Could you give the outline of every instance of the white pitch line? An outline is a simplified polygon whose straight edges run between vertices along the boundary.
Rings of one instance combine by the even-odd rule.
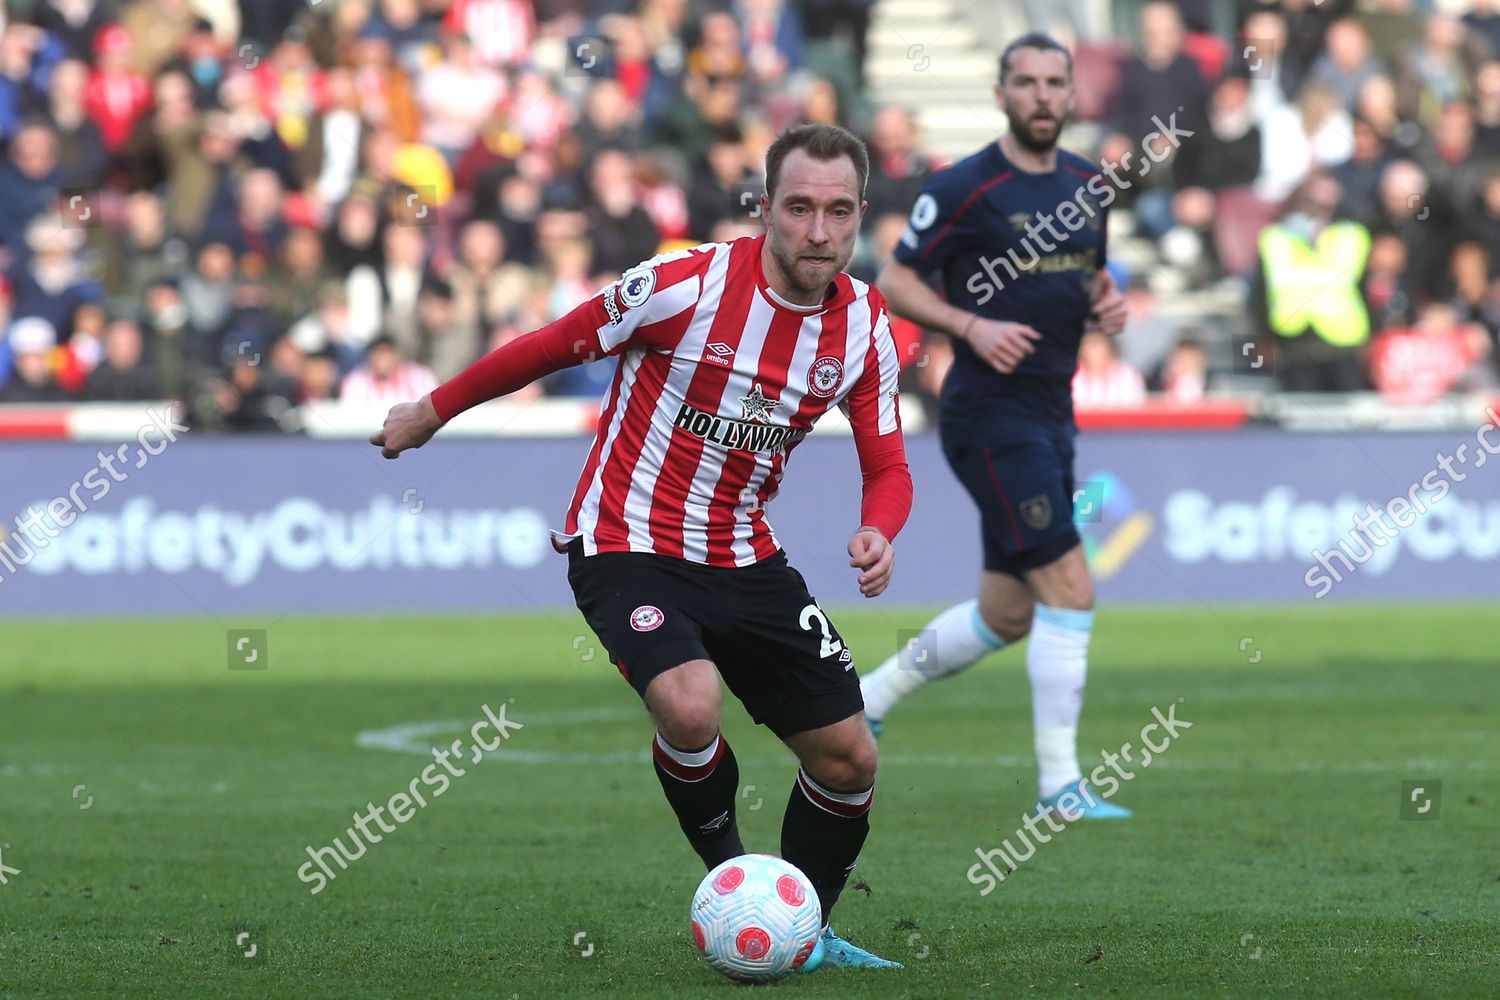
[[[1304,761],[1247,765],[1243,758],[1201,758],[1163,755],[1152,759],[1153,769],[1252,774],[1305,773],[1438,775],[1454,771],[1500,771],[1500,763],[1481,759],[1459,761],[1443,758],[1403,758],[1394,760]],[[443,743],[429,742],[432,736],[465,734],[475,720],[451,719],[407,723],[358,733],[354,742],[363,748],[426,756]],[[651,762],[648,750],[606,752],[529,750],[504,748],[484,753],[484,758],[526,764],[608,765],[625,764],[635,766]],[[973,756],[881,753],[880,764],[904,767],[975,768],[1032,768],[1036,762],[1031,755]],[[588,722],[647,721],[639,708],[603,707],[530,714],[514,718],[525,726],[551,726]],[[743,756],[739,758],[746,766],[774,766],[788,762],[790,753],[780,756]],[[1127,766],[1136,773],[1142,772],[1139,763]]]

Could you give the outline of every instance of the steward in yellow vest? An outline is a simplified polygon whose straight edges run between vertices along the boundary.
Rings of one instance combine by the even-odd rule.
[[[1349,391],[1367,388],[1362,349],[1371,338],[1371,322],[1362,287],[1371,247],[1371,235],[1361,223],[1332,219],[1342,191],[1337,181],[1324,173],[1310,176],[1292,199],[1286,215],[1262,231],[1259,240],[1259,294],[1251,296],[1260,320],[1262,338],[1274,353],[1275,373],[1283,387],[1292,391]]]

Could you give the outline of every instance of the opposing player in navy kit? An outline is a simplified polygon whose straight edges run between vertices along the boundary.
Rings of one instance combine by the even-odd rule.
[[[1071,390],[1080,340],[1088,328],[1116,335],[1124,325],[1125,301],[1104,269],[1108,209],[1117,192],[1091,162],[1056,147],[1073,99],[1071,55],[1045,34],[1027,34],[1009,45],[1001,58],[997,97],[1011,127],[998,141],[932,177],[913,206],[909,226],[878,282],[893,312],[953,337],[955,360],[943,387],[940,424],[945,458],[981,511],[984,565],[978,598],[943,611],[921,634],[862,682],[868,720],[878,736],[891,706],[931,680],[950,675],[1029,635],[1027,666],[1032,692],[1039,775],[1038,808],[1067,819],[1128,817],[1130,812],[1093,794],[1077,763],[1076,736],[1086,672],[1094,592],[1074,518],[1074,425]],[[926,284],[939,275],[945,296]]]

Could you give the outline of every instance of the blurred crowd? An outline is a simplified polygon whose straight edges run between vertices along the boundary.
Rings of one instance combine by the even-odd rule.
[[[1397,403],[1424,403],[1453,390],[1493,390],[1500,382],[1495,339],[1500,331],[1500,10],[1494,0],[1476,0],[1458,15],[1416,0],[1290,0],[1228,4],[1186,1],[1144,3],[1133,26],[1135,45],[1089,37],[1078,48],[1081,111],[1099,126],[1101,161],[1117,163],[1134,154],[1120,173],[1130,181],[1118,203],[1132,211],[1135,232],[1193,289],[1227,281],[1242,289],[1251,325],[1225,360],[1230,372],[1272,374],[1287,391],[1325,392],[1375,389]],[[1207,382],[1202,339],[1190,335],[1174,347],[1159,343],[1144,354],[1155,359],[1154,385],[1182,399]],[[1116,394],[1129,379],[1108,343],[1085,350],[1079,386],[1111,383]],[[1234,44],[1210,30],[1226,5],[1234,7]],[[1196,135],[1169,143],[1158,125],[1175,114],[1177,126]],[[1142,153],[1161,159],[1145,173]]]
[[[909,110],[874,101],[864,79],[871,0],[11,0],[0,36],[0,403],[183,398],[194,426],[242,430],[296,429],[300,403],[337,397],[380,403],[413,398],[492,348],[562,315],[631,265],[664,249],[759,232],[760,163],[775,133],[798,120],[840,122],[871,141],[870,211],[852,270],[869,280],[898,240],[915,193],[935,167]],[[1153,143],[1154,115],[1196,132],[1122,192],[1115,236],[1141,238],[1193,288],[1239,279],[1252,304],[1254,342],[1289,388],[1338,390],[1372,386],[1408,402],[1493,382],[1500,307],[1500,16],[1484,1],[1462,19],[1435,15],[1414,1],[1242,3],[1233,42],[1210,30],[1212,2],[1146,3],[1109,32],[1077,23],[1079,112],[1098,155],[1116,161]],[[1157,319],[1158,291],[1142,275],[1127,276],[1133,321],[1123,342],[1088,340],[1077,385],[1081,406],[1133,406],[1151,389],[1188,403],[1212,389],[1222,368],[1211,333],[1186,335]],[[946,342],[898,323],[912,389],[935,395],[949,357]],[[530,395],[595,396],[609,380],[608,360],[553,376]]]

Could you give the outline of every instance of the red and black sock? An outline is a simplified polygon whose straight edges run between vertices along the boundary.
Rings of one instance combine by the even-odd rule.
[[[805,872],[818,894],[825,926],[852,870],[869,831],[868,815],[873,796],[873,787],[857,793],[839,793],[823,788],[800,769],[788,802],[782,829],[782,857]]]
[[[705,747],[695,750],[684,750],[670,746],[658,732],[653,742],[654,767],[667,799],[672,807],[689,842],[710,870],[728,859],[744,854],[735,819],[735,807],[739,781],[737,760],[721,734]]]

